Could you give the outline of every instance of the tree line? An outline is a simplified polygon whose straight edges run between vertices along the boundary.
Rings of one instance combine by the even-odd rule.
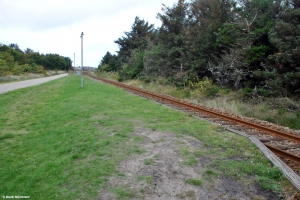
[[[158,28],[144,20],[136,17],[129,32],[125,32],[123,36],[114,41],[119,47],[116,56],[107,51],[100,62],[99,69],[106,71],[117,71],[120,75],[120,80],[136,78],[141,76],[154,77],[163,76],[180,87],[184,86],[189,82],[194,82],[208,77],[218,84],[235,89],[243,88],[246,92],[256,88],[260,95],[271,96],[277,96],[300,95],[300,0],[179,0],[170,7],[163,4],[161,11],[156,17],[161,21],[162,25]]]
[[[28,48],[23,51],[19,48],[18,44],[12,43],[8,45],[2,44],[0,42],[0,76],[4,76],[12,74],[15,75],[19,75],[25,73],[45,73],[45,70],[68,70],[72,68],[72,60],[68,57],[61,56],[57,54],[41,54],[29,48]]]

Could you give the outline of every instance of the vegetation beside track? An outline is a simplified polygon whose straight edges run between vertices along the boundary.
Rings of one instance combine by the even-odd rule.
[[[0,84],[4,84],[14,82],[26,80],[38,78],[40,78],[57,75],[65,73],[68,73],[68,71],[56,70],[45,70],[44,73],[26,73],[18,75],[10,75],[2,76],[1,79]],[[72,74],[71,70],[69,73],[71,72]]]
[[[43,75],[47,75],[47,70],[62,70],[69,71],[72,67],[72,62],[70,58],[51,53],[49,54],[41,54],[29,48],[28,48],[23,51],[19,48],[18,44],[12,43],[8,45],[2,44],[0,41],[0,82],[8,82],[10,77],[25,77],[29,74]]]
[[[204,156],[211,160],[203,174],[203,180],[186,180],[187,184],[200,185],[207,180],[212,181],[222,176],[228,176],[249,184],[255,182],[267,190],[286,194],[293,189],[277,168],[272,167],[269,162],[260,152],[257,148],[246,139],[225,131],[219,127],[194,118],[192,116],[152,102],[146,99],[135,96],[120,89],[86,78],[84,89],[80,88],[80,77],[74,76],[69,76],[37,86],[10,92],[0,95],[0,154],[1,158],[0,167],[0,175],[1,179],[0,194],[9,196],[18,195],[29,196],[33,199],[95,199],[101,189],[111,176],[125,176],[116,170],[117,164],[128,156],[134,154],[142,154],[145,150],[138,145],[144,138],[130,135],[134,131],[136,126],[143,126],[149,129],[175,133],[179,139],[183,135],[190,135],[200,140],[204,148],[192,151],[186,147],[179,152],[184,157],[184,164],[188,166],[194,165],[196,160]],[[110,188],[121,198],[127,198],[130,191],[124,192],[126,188]],[[151,165],[151,159],[145,163]]]
[[[198,85],[190,86],[183,88],[174,87],[176,85],[169,83],[165,78],[149,79],[142,78],[124,81],[124,83],[142,88],[159,93],[167,94],[179,98],[183,98],[193,102],[202,104],[207,106],[243,116],[250,117],[270,122],[281,126],[285,126],[296,130],[300,130],[300,105],[299,101],[288,98],[271,98],[261,97],[254,99],[248,97],[248,92],[242,89],[238,91],[233,91],[214,84],[208,79],[198,82]],[[98,71],[97,75],[104,78],[108,78],[117,81],[119,77],[118,73],[110,73]]]

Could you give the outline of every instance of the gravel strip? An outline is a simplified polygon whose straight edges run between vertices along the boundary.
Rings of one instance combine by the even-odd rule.
[[[28,80],[16,82],[12,83],[0,84],[0,94],[8,92],[14,90],[31,86],[39,85],[40,84],[53,80],[63,77],[67,76],[69,74],[67,73],[63,74],[62,74],[49,77],[40,78]]]

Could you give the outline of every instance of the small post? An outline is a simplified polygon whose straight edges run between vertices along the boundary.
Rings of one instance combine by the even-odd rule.
[[[83,68],[83,35],[84,35],[82,31],[80,38],[81,36],[81,71],[82,75],[81,82],[81,88],[84,88],[84,83]]]
[[[75,74],[75,66],[76,68],[75,61],[75,52],[74,55],[74,76]]]

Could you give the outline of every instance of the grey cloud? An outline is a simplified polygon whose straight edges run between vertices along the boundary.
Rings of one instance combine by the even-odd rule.
[[[92,5],[88,3],[81,7],[72,5],[72,7],[66,7],[65,9],[60,6],[58,10],[47,10],[47,5],[28,10],[29,9],[23,9],[19,7],[15,8],[12,4],[5,4],[5,2],[0,2],[0,6],[2,9],[0,13],[0,28],[4,28],[13,27],[13,28],[20,27],[32,30],[46,30],[72,24],[78,22],[82,21],[95,16],[99,18],[108,18],[126,10],[129,10],[137,5],[137,2],[134,0],[129,1],[125,2],[117,2],[105,4],[106,3],[95,3],[94,0]]]

